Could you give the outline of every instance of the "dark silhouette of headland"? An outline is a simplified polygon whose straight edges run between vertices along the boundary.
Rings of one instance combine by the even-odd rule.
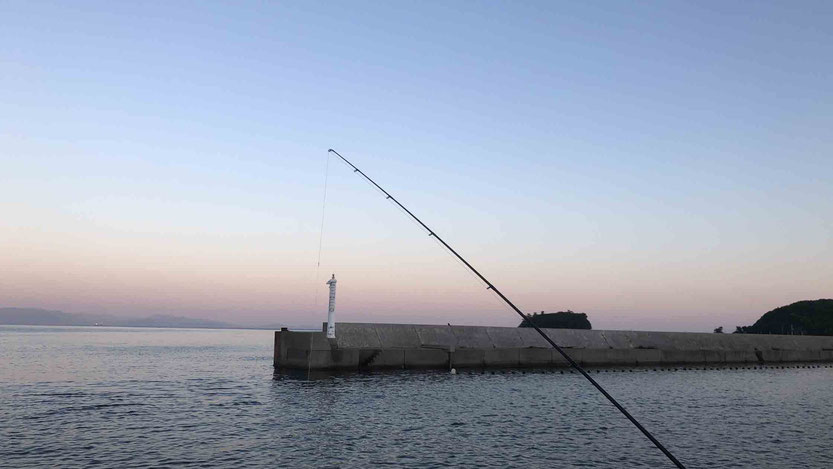
[[[823,336],[833,335],[833,299],[817,299],[800,301],[774,309],[766,313],[751,326],[737,326],[735,333],[754,334],[818,335]]]

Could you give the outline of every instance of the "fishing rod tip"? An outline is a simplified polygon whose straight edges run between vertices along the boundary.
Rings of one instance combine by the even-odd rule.
[[[328,148],[328,152],[336,152],[334,150],[330,148],[329,150]]]

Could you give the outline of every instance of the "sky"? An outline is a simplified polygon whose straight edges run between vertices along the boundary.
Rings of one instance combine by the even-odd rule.
[[[392,193],[477,268],[525,312],[570,310],[587,313],[594,328],[697,331],[751,324],[765,311],[800,300],[833,296],[833,2],[557,2],[449,1],[335,2],[62,2],[0,1],[0,305],[129,316],[168,314],[246,324],[317,325],[326,320],[327,278],[337,276],[337,321],[515,326],[520,319],[398,209],[326,151],[335,148]]]

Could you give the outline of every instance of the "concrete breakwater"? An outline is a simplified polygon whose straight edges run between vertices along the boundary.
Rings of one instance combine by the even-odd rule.
[[[327,339],[325,332],[275,331],[274,363],[275,367],[308,369],[421,368],[508,367],[565,367],[568,363],[534,329],[507,327],[455,326],[358,323],[339,323],[336,328],[336,339]],[[628,366],[674,364],[775,363],[784,362],[833,362],[833,337],[809,336],[663,332],[544,329],[545,333],[582,366]]]

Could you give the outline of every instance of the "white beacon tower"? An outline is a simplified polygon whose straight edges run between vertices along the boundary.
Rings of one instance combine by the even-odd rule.
[[[326,282],[329,286],[329,298],[328,315],[327,330],[326,335],[328,339],[335,339],[335,309],[336,281],[334,274],[333,274],[331,279]]]

